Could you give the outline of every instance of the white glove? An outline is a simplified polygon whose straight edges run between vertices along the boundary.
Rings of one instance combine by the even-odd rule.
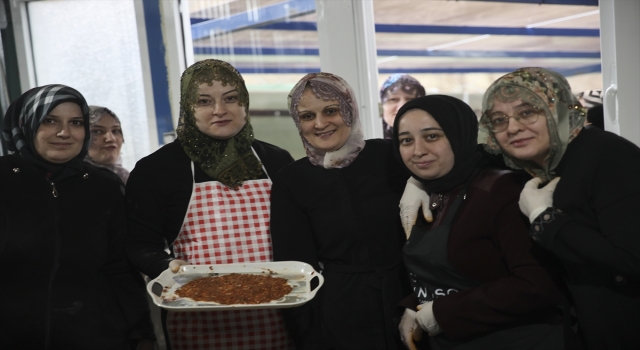
[[[399,325],[399,329],[402,341],[407,348],[411,350],[417,350],[416,346],[413,341],[419,341],[422,337],[422,330],[416,321],[416,312],[410,309],[405,309],[404,313],[402,317]]]
[[[169,268],[173,273],[177,273],[182,265],[188,265],[188,262],[178,259],[173,259],[169,264]]]
[[[423,330],[427,332],[429,336],[435,336],[441,333],[442,331],[437,322],[434,314],[432,310],[433,302],[428,302],[424,304],[418,305],[418,311],[416,315],[416,320],[419,325]]]
[[[410,237],[411,231],[417,219],[419,208],[422,207],[422,212],[427,222],[433,222],[433,217],[429,207],[430,201],[429,195],[424,189],[419,181],[412,177],[410,177],[407,182],[404,192],[399,203],[401,220],[407,239]]]
[[[553,206],[553,193],[560,179],[558,176],[550,182],[544,187],[540,189],[538,187],[542,180],[537,177],[528,181],[525,185],[521,193],[520,198],[518,203],[522,213],[529,217],[530,222],[532,222],[547,208]]]

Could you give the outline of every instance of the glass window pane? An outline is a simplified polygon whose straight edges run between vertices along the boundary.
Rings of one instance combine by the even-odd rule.
[[[138,159],[150,153],[148,118],[144,99],[141,64],[136,22],[133,0],[109,1],[77,1],[58,0],[28,2],[28,8],[37,86],[58,83],[73,87],[82,93],[90,105],[101,105],[113,110],[121,120],[125,141],[122,150],[123,164],[125,168],[131,170]]]
[[[287,96],[290,90],[305,73],[320,71],[320,61],[318,53],[318,38],[315,21],[315,1],[301,0],[191,0],[187,2],[191,20],[195,61],[211,58],[227,61],[234,66],[242,73],[250,94],[250,113],[255,133],[257,139],[274,144],[287,150],[297,159],[306,155],[296,128],[288,112],[287,103]]]
[[[600,89],[602,85],[600,67],[599,15],[597,6],[559,5],[528,3],[512,3],[484,1],[400,0],[392,1],[374,0],[374,12],[377,28],[376,39],[380,85],[392,73],[404,73],[412,75],[424,85],[428,93],[438,93],[454,95],[466,101],[475,109],[479,109],[484,91],[498,77],[517,68],[529,66],[540,66],[556,70],[567,77],[575,93],[589,89]],[[527,35],[534,33],[544,35]]]

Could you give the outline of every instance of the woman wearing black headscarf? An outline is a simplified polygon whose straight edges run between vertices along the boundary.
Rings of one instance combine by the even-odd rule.
[[[11,155],[0,157],[0,264],[10,271],[0,285],[0,324],[2,344],[5,348],[44,349],[128,349],[130,339],[154,338],[152,331],[146,334],[139,331],[141,323],[149,320],[141,277],[130,269],[124,254],[125,215],[122,187],[115,175],[82,162],[89,148],[89,109],[83,97],[78,91],[63,85],[49,85],[29,90],[10,105],[4,119],[2,134]]]
[[[475,114],[469,106],[455,98],[442,95],[431,95],[410,101],[401,108],[395,121],[393,143],[396,156],[431,195],[430,201],[434,222],[417,221],[403,250],[404,260],[414,287],[414,295],[402,303],[407,307],[400,326],[403,341],[410,349],[414,349],[424,330],[429,336],[430,349],[469,348],[514,349],[563,349],[563,330],[560,317],[553,307],[561,302],[561,296],[553,281],[536,257],[529,239],[526,219],[520,215],[517,200],[523,181],[514,173],[491,166],[488,156],[479,151],[476,143],[478,126]]]

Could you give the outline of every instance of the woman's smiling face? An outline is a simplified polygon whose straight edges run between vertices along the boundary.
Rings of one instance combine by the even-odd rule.
[[[91,143],[88,154],[96,163],[109,165],[111,164],[115,164],[119,157],[124,140],[120,123],[110,114],[105,114],[90,127],[91,137]]]
[[[49,112],[49,113],[43,120],[37,131],[34,143],[35,150],[45,161],[56,164],[66,163],[78,155],[82,150],[85,138],[85,123],[82,111],[79,105],[73,102],[62,102]]]
[[[419,109],[411,109],[404,114],[398,124],[398,133],[400,152],[403,162],[413,174],[427,180],[434,180],[444,176],[450,172],[455,163],[455,157],[449,141],[438,122],[426,111]]]
[[[547,124],[547,119],[544,115],[539,117],[535,123],[528,125],[524,125],[513,118],[509,118],[507,129],[500,132],[494,133],[497,142],[504,152],[517,159],[527,161],[532,161],[544,168],[550,149],[550,141],[549,130]],[[528,104],[520,99],[510,102],[503,102],[496,99],[491,110],[486,114],[491,115],[497,113],[509,116],[514,116],[517,112]]]
[[[302,137],[317,150],[328,152],[332,152],[341,148],[347,142],[352,128],[346,125],[340,111],[339,101],[335,100],[325,101],[316,97],[311,89],[307,88],[302,95],[297,108],[301,130],[300,130]]]

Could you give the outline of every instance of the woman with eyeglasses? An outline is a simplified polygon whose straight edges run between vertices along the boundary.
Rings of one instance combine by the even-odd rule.
[[[640,205],[640,148],[622,137],[596,128],[584,128],[585,110],[574,96],[566,79],[558,73],[542,68],[521,68],[500,78],[491,85],[484,96],[479,141],[486,144],[489,151],[503,155],[507,164],[516,169],[523,169],[533,176],[520,195],[519,206],[531,223],[529,236],[536,242],[557,256],[564,265],[567,285],[572,295],[581,335],[588,349],[636,349],[640,340]]]
[[[524,179],[517,173],[499,168],[490,155],[480,151],[477,144],[478,121],[475,112],[461,100],[446,95],[431,95],[411,100],[400,109],[394,125],[394,153],[412,175],[431,195],[430,204],[433,220],[418,220],[403,249],[403,258],[415,292],[401,304],[406,307],[400,326],[402,340],[410,350],[423,345],[432,350],[457,349],[563,349],[565,342],[560,314],[555,307],[563,299],[553,279],[543,266],[546,255],[528,239],[526,218],[519,214],[517,201]]]

